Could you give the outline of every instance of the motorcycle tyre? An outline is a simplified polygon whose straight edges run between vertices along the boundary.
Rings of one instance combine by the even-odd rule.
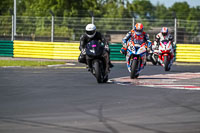
[[[103,83],[106,83],[108,80],[108,75],[104,77]]]
[[[138,74],[136,75],[137,70],[136,72],[138,65],[138,61],[137,60],[133,60],[131,66],[131,73],[130,78],[133,79],[138,77],[140,75]]]
[[[98,61],[94,61],[93,65],[93,69],[95,72],[94,76],[95,76],[98,83],[102,83],[103,79],[102,78],[102,74],[99,62]]]
[[[169,71],[170,69],[169,64],[170,62],[168,60],[168,56],[164,56],[164,64],[165,68],[164,66],[165,71]]]
[[[153,65],[157,65],[158,61],[155,61],[154,60],[153,57],[151,57],[152,63]],[[156,58],[156,60],[158,60],[158,57],[157,57],[153,55],[151,55],[155,57],[154,58]]]

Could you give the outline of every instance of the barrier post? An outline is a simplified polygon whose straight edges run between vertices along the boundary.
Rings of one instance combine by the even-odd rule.
[[[12,17],[12,26],[11,37],[11,41],[14,41],[14,15],[13,10],[10,9],[10,13]]]
[[[177,42],[177,19],[175,17],[174,22],[174,41],[176,45]]]
[[[93,11],[91,11],[89,12],[92,18],[92,24],[94,24],[94,15]]]
[[[177,42],[177,23],[176,12],[173,12],[174,22],[174,41],[176,45]]]
[[[17,4],[16,0],[14,0],[14,14],[13,12],[14,16],[14,22],[13,20],[14,24],[14,34],[16,37],[16,20],[17,8]]]
[[[132,13],[132,26],[133,30],[135,26],[135,17],[133,11]]]
[[[52,15],[51,26],[51,42],[55,41],[54,40],[54,14],[52,10],[50,10],[50,14]]]

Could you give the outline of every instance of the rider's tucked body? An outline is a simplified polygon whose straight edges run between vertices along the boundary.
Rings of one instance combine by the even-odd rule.
[[[96,31],[96,26],[93,24],[88,24],[86,27],[85,31],[85,35],[84,33],[80,38],[80,46],[79,48],[81,52],[79,57],[78,60],[81,63],[89,64],[86,61],[86,54],[85,49],[86,51],[86,46],[90,41],[94,40],[103,42],[105,47],[104,46],[105,50],[102,56],[105,58],[107,66],[107,71],[109,71],[109,68],[113,67],[113,66],[110,61],[110,56],[109,58],[110,54],[109,45],[105,38],[104,37],[100,32]]]
[[[159,45],[159,41],[160,42],[164,40],[168,40],[171,41],[173,48],[175,47],[173,41],[173,36],[168,32],[168,28],[166,27],[162,27],[161,32],[156,35],[155,38],[154,44],[152,48],[154,49],[158,49]]]
[[[161,32],[156,35],[155,38],[154,45],[152,45],[152,49],[154,50],[158,50],[159,48],[160,42],[164,40],[172,41],[171,42],[172,46],[173,50],[172,49],[171,58],[173,62],[174,60],[175,46],[174,39],[173,41],[173,36],[168,32],[168,28],[166,27],[162,27]]]
[[[144,29],[142,24],[141,23],[137,23],[134,28],[135,29],[133,29],[127,33],[125,37],[123,38],[122,43],[123,46],[120,51],[122,54],[126,54],[128,45],[128,41],[131,39],[135,44],[140,44],[147,43],[148,51],[151,47],[151,40],[150,42],[148,34],[145,34],[147,33],[142,30]]]

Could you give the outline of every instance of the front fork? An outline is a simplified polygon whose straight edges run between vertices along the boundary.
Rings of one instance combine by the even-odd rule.
[[[169,56],[170,62],[170,67],[174,61],[174,55],[173,54],[167,55],[163,54],[159,54],[158,58],[158,62],[163,66],[164,66],[164,63],[162,58],[164,58],[164,56]]]
[[[127,59],[128,57],[127,61],[128,59],[127,64],[127,66],[130,73],[131,71],[131,65],[133,64],[130,64],[134,61],[132,60],[137,60],[138,61],[137,65],[138,64],[137,70],[139,71],[144,68],[144,66],[146,63],[146,58],[144,57],[137,56],[139,57],[135,56],[135,58],[132,54],[132,57],[129,58],[128,56]]]

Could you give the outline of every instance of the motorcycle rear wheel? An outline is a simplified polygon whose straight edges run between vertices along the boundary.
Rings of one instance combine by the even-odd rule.
[[[158,56],[153,54],[151,58],[152,62],[153,65],[157,65],[158,60],[157,62],[158,59]],[[155,61],[153,58],[154,55]]]

